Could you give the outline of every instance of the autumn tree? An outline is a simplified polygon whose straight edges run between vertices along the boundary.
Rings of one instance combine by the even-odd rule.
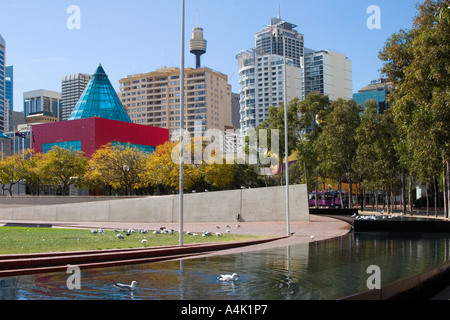
[[[80,178],[83,176],[87,169],[88,161],[84,156],[82,152],[76,150],[66,149],[55,145],[49,152],[43,155],[39,162],[37,171],[42,180],[46,183],[60,185],[62,188],[62,195],[68,195],[69,191],[69,186],[78,183]]]
[[[17,165],[22,157],[22,154],[14,154],[0,161],[0,183],[2,183],[2,187],[3,191],[7,190],[10,196],[13,197],[12,189],[15,184],[19,183],[20,178],[18,173],[16,169],[17,169]]]
[[[86,183],[93,189],[100,189],[106,185],[121,193],[129,195],[135,190],[147,185],[143,178],[146,168],[146,153],[128,145],[125,146],[121,145],[112,146],[111,144],[107,144],[99,149],[94,153],[89,161],[88,169],[84,177]]]

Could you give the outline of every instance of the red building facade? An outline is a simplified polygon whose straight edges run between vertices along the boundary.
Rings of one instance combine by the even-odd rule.
[[[167,129],[148,126],[114,120],[105,119],[97,117],[36,125],[32,125],[32,132],[31,143],[32,147],[36,152],[45,153],[49,151],[52,147],[56,145],[76,150],[83,151],[87,157],[91,157],[94,152],[101,147],[109,143],[114,145],[121,144],[121,145],[130,144],[142,150],[151,151],[158,146],[169,141],[169,130]]]

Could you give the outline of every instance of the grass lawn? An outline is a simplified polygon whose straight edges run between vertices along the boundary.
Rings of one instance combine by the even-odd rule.
[[[160,234],[154,235],[151,230],[146,234],[142,234],[137,230],[128,237],[122,232],[124,239],[117,239],[117,233],[111,230],[105,230],[103,234],[94,234],[88,229],[35,228],[29,227],[0,227],[0,237],[1,241],[0,254],[13,254],[30,253],[53,252],[114,249],[129,248],[154,247],[179,244],[179,234]],[[230,234],[224,234],[218,238],[213,232],[212,236],[202,237],[200,232],[198,236],[188,235],[183,235],[183,240],[184,244],[197,243],[220,242],[232,242],[268,238],[263,236],[236,235]],[[144,239],[148,240],[144,245],[141,241]]]

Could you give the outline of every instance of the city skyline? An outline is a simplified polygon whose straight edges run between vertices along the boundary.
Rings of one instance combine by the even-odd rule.
[[[170,0],[162,2],[135,0],[132,5],[116,1],[77,1],[76,5],[79,9],[79,29],[69,29],[68,22],[74,14],[67,9],[74,3],[66,1],[36,3],[28,0],[16,1],[1,5],[6,15],[0,22],[0,33],[6,41],[6,65],[14,65],[14,98],[18,102],[23,100],[23,92],[40,89],[61,91],[61,80],[63,76],[76,73],[88,73],[101,62],[106,68],[115,90],[119,93],[119,79],[132,74],[145,73],[161,67],[179,67],[180,59],[181,3],[176,0]],[[388,37],[402,28],[411,28],[416,2],[408,0],[391,1],[381,0],[351,2],[346,0],[338,2],[330,0],[312,1],[296,1],[280,0],[280,18],[297,25],[297,31],[305,35],[305,47],[320,50],[330,50],[345,54],[353,63],[353,93],[380,77],[381,64],[378,55]],[[197,0],[186,2],[186,40],[190,39],[191,29],[197,25],[197,11],[199,19],[198,26],[204,29],[204,36],[208,43],[208,51],[202,58],[202,65],[227,75],[234,93],[239,92],[239,70],[236,53],[254,46],[254,34],[270,23],[270,19],[278,15],[277,0],[221,1]],[[381,29],[368,29],[367,22],[372,14],[366,10],[372,5],[380,7]],[[195,56],[189,53],[189,47],[186,42],[186,67],[195,67]],[[15,111],[23,110],[22,103],[15,103]]]

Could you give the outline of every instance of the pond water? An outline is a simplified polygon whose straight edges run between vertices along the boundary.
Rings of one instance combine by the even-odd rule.
[[[46,300],[51,299],[74,300],[99,299],[113,300],[118,299],[203,300],[327,300],[343,298],[361,292],[368,291],[367,280],[371,274],[366,272],[370,265],[379,265],[381,272],[381,284],[385,285],[429,270],[445,262],[450,259],[450,234],[422,233],[351,233],[338,238],[311,243],[258,251],[209,257],[98,269],[85,270],[81,271],[81,288],[72,290],[67,288],[67,280],[72,274],[56,273],[0,278],[0,300]],[[137,280],[140,288],[132,293],[119,290],[113,284],[117,282],[130,283]],[[241,275],[236,282],[224,283],[217,279],[217,275],[235,272]]]

